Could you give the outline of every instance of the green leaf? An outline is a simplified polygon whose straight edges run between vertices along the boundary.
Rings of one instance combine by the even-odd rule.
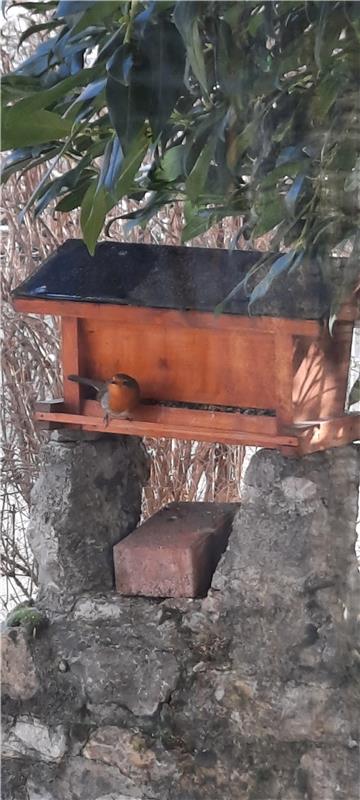
[[[166,181],[170,182],[174,181],[183,174],[185,149],[183,145],[178,145],[168,149],[161,160],[160,167],[159,178]]]
[[[129,86],[131,71],[134,65],[134,59],[131,50],[130,44],[122,41],[119,47],[117,47],[110,58],[107,63],[107,74],[116,81],[125,86]]]
[[[251,36],[255,38],[259,28],[260,28],[264,21],[263,9],[261,6],[256,9],[254,14],[252,14],[248,23],[248,30]]]
[[[174,11],[174,21],[185,43],[190,64],[194,74],[203,90],[206,96],[208,94],[207,77],[203,49],[199,33],[198,14],[198,8],[197,4],[188,0],[177,0]]]
[[[117,134],[124,152],[126,153],[134,136],[137,136],[139,132],[143,129],[146,113],[144,104],[142,100],[144,90],[140,87],[138,91],[123,85],[117,80],[110,76],[107,78],[106,91],[106,98],[111,122]]]
[[[325,118],[334,102],[341,89],[341,85],[338,75],[331,75],[325,77],[316,87],[311,105],[311,112],[316,121],[321,121]]]
[[[80,220],[83,238],[91,255],[94,255],[96,245],[98,238],[103,226],[108,209],[107,196],[106,190],[102,187],[99,188],[95,179],[88,188],[82,200]]]
[[[184,46],[180,35],[174,25],[161,16],[154,24],[148,7],[141,36],[136,49],[129,43],[123,43],[116,49],[107,63],[108,76],[107,91],[107,101],[112,122],[116,130],[125,152],[133,135],[142,127],[145,121],[149,121],[155,138],[160,134],[168,120],[180,94],[184,88],[183,78],[185,61]],[[144,11],[136,19],[137,23],[143,17]]]
[[[143,206],[135,211],[124,214],[119,217],[120,218],[128,221],[124,229],[127,236],[132,231],[135,226],[140,225],[143,229],[146,225],[159,210],[167,203],[171,202],[172,198],[169,192],[165,191],[161,193],[153,192],[150,196],[147,203]]]
[[[283,199],[277,195],[275,197],[269,192],[267,198],[264,198],[265,202],[264,205],[256,208],[256,213],[259,218],[253,231],[253,238],[260,237],[277,226],[285,217],[285,211]]]
[[[200,209],[194,208],[192,214],[188,216],[188,220],[182,230],[181,241],[183,244],[204,233],[211,228],[214,223],[214,209]]]
[[[72,127],[71,121],[62,118],[55,113],[44,110],[36,111],[30,115],[24,113],[17,105],[9,108],[3,116],[3,120],[1,150],[7,150],[31,146],[55,140],[64,138],[71,133]]]
[[[293,125],[294,119],[293,113],[289,118],[285,118],[285,120],[282,120],[280,124],[277,126],[276,130],[273,135],[273,140],[276,142],[281,142],[287,135],[291,130]]]
[[[294,145],[296,146],[291,145],[281,150],[278,156],[275,164],[276,168],[282,165],[288,164],[295,161],[303,156],[303,151],[301,145]]]
[[[99,67],[93,67],[91,68],[82,70],[75,75],[58,82],[55,86],[41,91],[38,88],[26,97],[7,109],[4,109],[4,116],[10,112],[14,113],[16,108],[22,114],[46,108],[65,96],[73,89],[79,86],[86,86],[99,74]],[[25,79],[21,76],[22,82]],[[19,85],[22,85],[20,80]]]
[[[59,20],[49,20],[49,21],[32,25],[24,31],[21,35],[19,39],[18,46],[18,50],[21,46],[28,38],[37,33],[44,30],[51,30],[62,25],[62,22]]]
[[[275,188],[280,180],[286,177],[296,178],[297,175],[304,166],[306,160],[297,160],[295,161],[286,163],[276,167],[268,173],[261,183],[262,189],[267,189],[271,187]]]
[[[55,36],[49,37],[39,43],[35,51],[17,68],[16,73],[29,76],[41,77],[49,68],[50,63],[54,56],[54,48],[60,37],[62,32],[61,32]]]
[[[226,159],[229,169],[234,170],[240,158],[254,140],[256,130],[256,126],[254,122],[249,122],[239,134],[233,137],[227,149]]]
[[[155,138],[160,134],[168,120],[180,96],[184,91],[185,50],[183,40],[175,26],[165,18],[160,17],[155,25],[148,25],[142,41],[142,48],[144,63],[144,68],[147,75],[144,84],[149,87],[148,92],[148,117]]]
[[[1,175],[1,183],[5,183],[11,176],[13,174],[20,171],[23,174],[29,169],[40,164],[56,155],[58,151],[58,147],[52,147],[50,146],[47,148],[36,147],[32,148],[23,148],[12,151],[2,164]]]
[[[327,21],[327,16],[329,12],[328,4],[325,0],[321,0],[320,4],[320,17],[318,23],[316,27],[315,42],[314,53],[315,62],[320,72],[322,66],[321,61],[321,53]]]
[[[87,28],[95,25],[99,23],[104,24],[105,20],[118,9],[120,10],[121,4],[120,0],[93,0],[93,2],[84,4],[89,6],[81,16],[72,29],[72,35],[79,33]]]
[[[345,141],[341,141],[335,146],[329,162],[329,170],[341,171],[348,174],[349,179],[354,167],[356,170],[356,157],[357,151],[356,146],[356,142],[350,140],[346,136]],[[359,160],[359,167],[360,165],[360,158]]]
[[[3,105],[8,102],[12,102],[19,97],[22,97],[26,95],[31,95],[41,89],[41,81],[37,78],[23,75],[10,74],[2,76],[1,87],[2,90],[1,95],[1,100]]]
[[[41,189],[37,194],[35,208],[35,217],[42,213],[49,203],[60,195],[64,194],[66,190],[74,189],[79,183],[83,184],[86,179],[88,183],[94,172],[86,168],[89,160],[85,156],[73,169],[66,171],[58,177],[44,184]]]
[[[61,212],[68,212],[73,210],[81,206],[84,196],[90,184],[91,179],[88,179],[78,185],[74,190],[66,194],[56,205],[55,210]]]
[[[118,179],[121,171],[121,167],[123,160],[123,152],[118,137],[114,134],[113,138],[108,142],[105,149],[101,171],[99,178],[99,186],[103,186],[108,191],[112,193],[117,184]]]
[[[110,117],[124,151],[126,153],[134,136],[143,128],[145,121],[149,119],[151,99],[151,88],[149,84],[150,73],[149,62],[145,62],[141,52],[137,54],[136,65],[130,51],[130,45],[122,44],[114,53],[107,66],[108,70],[108,77],[106,89],[106,96]]]
[[[135,177],[148,149],[149,143],[149,137],[146,131],[142,130],[132,142],[126,155],[123,161],[119,178],[113,190],[113,194],[117,201],[127,194],[133,187]]]
[[[285,205],[288,212],[290,216],[294,217],[296,209],[297,202],[304,184],[305,178],[305,174],[300,174],[296,176],[291,187],[287,192],[285,198]]]
[[[256,285],[251,294],[249,302],[249,309],[257,301],[262,299],[267,293],[271,285],[276,278],[278,278],[292,266],[295,258],[299,264],[299,255],[302,259],[302,254],[297,254],[294,252],[288,252],[275,260],[265,277]]]
[[[106,78],[101,78],[90,82],[80,93],[74,100],[67,112],[67,115],[69,115],[69,110],[73,108],[84,103],[88,103],[93,100],[101,94],[106,87]]]
[[[238,216],[239,212],[238,209],[235,210],[229,207],[211,208],[199,208],[188,202],[186,205],[186,224],[183,229],[181,241],[184,243],[204,233],[224,218],[231,216]]]
[[[66,17],[70,17],[79,14],[84,13],[92,6],[96,4],[97,0],[60,0],[57,5],[56,16],[60,18]]]
[[[186,188],[187,194],[192,203],[194,203],[202,192],[205,185],[211,161],[214,156],[216,141],[212,136],[203,148],[197,160],[186,181]]]

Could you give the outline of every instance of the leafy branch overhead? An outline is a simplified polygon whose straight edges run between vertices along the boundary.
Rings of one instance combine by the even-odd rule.
[[[326,272],[329,255],[346,242],[353,255],[342,270],[340,295],[333,302],[340,302],[356,281],[359,244],[355,237],[359,222],[360,131],[359,58],[360,34],[360,4],[356,2],[287,1],[262,3],[238,0],[221,2],[86,0],[21,2],[31,23],[19,42],[20,49],[33,35],[43,37],[30,56],[3,78],[3,150],[11,150],[3,168],[3,180],[44,162],[50,165],[27,205],[38,214],[54,199],[59,212],[81,207],[81,223],[85,241],[92,253],[109,211],[125,196],[139,201],[138,211],[130,214],[129,224],[144,224],[164,205],[179,199],[185,201],[184,243],[227,216],[243,217],[241,235],[254,239],[272,230],[272,249],[290,249],[293,253],[274,270],[291,269],[304,258],[316,258]],[[56,167],[64,156],[73,164],[70,170],[59,175]]]

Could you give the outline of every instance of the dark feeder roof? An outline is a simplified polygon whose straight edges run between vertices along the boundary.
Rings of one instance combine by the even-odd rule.
[[[107,242],[98,243],[94,257],[90,256],[84,243],[79,240],[70,240],[49,257],[28,279],[15,289],[13,296],[19,298],[94,302],[134,306],[211,312],[245,276],[262,254],[256,251],[232,251],[215,249]],[[251,313],[255,315],[268,315],[294,318],[321,319],[328,311],[327,293],[317,264],[307,264],[273,282],[267,296],[252,306]],[[243,315],[248,314],[247,299],[240,291],[225,307],[225,313]],[[264,273],[257,273],[254,285]]]

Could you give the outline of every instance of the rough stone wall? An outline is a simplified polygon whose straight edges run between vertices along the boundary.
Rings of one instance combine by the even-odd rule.
[[[84,558],[84,573],[77,592],[71,585],[71,604],[60,604],[57,594],[43,586],[41,605],[50,622],[34,639],[18,628],[5,632],[6,654],[4,661],[3,800],[237,800],[358,800],[358,748],[359,653],[355,628],[358,605],[358,580],[354,552],[359,464],[356,446],[310,455],[296,462],[271,451],[260,450],[252,459],[244,481],[244,500],[226,551],[216,571],[210,593],[204,600],[162,601],[118,597],[111,591],[98,592],[95,582],[90,591],[84,579],[89,559]],[[75,517],[67,513],[56,534],[71,557],[71,530]],[[135,462],[143,463],[138,441],[128,442]],[[86,458],[76,479],[82,488],[87,473]],[[48,446],[58,459],[59,442]]]
[[[137,526],[141,511],[141,490],[148,477],[147,457],[140,438],[134,437],[121,437],[63,430],[53,434],[48,444],[43,448],[42,470],[32,492],[32,511],[28,534],[31,547],[38,564],[40,592],[49,601],[70,604],[72,596],[84,591],[104,591],[113,589],[113,570],[112,547]]]

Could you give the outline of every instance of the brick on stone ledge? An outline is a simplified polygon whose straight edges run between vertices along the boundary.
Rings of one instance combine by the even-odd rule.
[[[192,598],[205,596],[210,586],[213,573],[221,555],[226,548],[234,516],[238,509],[238,504],[232,503],[181,502],[169,504],[141,525],[131,534],[114,546],[114,561],[116,590],[123,595],[138,595],[150,597],[187,597]]]

